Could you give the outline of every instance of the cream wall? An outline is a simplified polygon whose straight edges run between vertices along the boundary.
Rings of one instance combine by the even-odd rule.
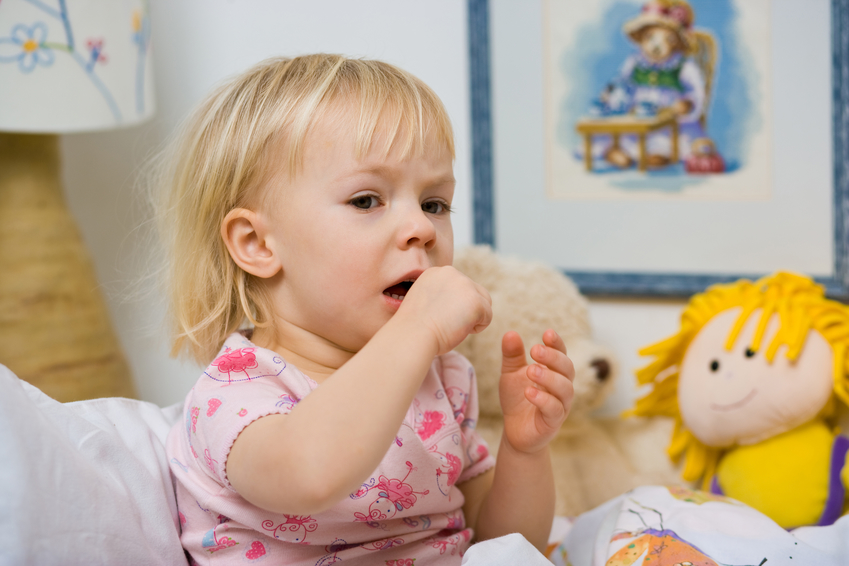
[[[470,130],[467,42],[465,4],[463,0],[431,0],[424,2],[389,0],[178,0],[151,0],[157,105],[156,119],[142,126],[118,131],[64,136],[62,142],[66,195],[92,255],[116,328],[142,398],[164,406],[181,400],[201,370],[192,363],[170,360],[162,325],[164,306],[151,284],[149,255],[153,253],[146,202],[135,183],[147,155],[159,147],[188,112],[214,84],[267,56],[321,51],[383,59],[408,69],[433,87],[445,104],[454,124],[457,141],[456,175],[458,182],[454,218],[457,247],[472,241]],[[625,407],[634,394],[631,373],[641,363],[635,353],[640,346],[673,332],[682,303],[677,301],[592,300],[592,317],[598,339],[615,348],[625,370],[616,393],[602,410],[612,414]]]

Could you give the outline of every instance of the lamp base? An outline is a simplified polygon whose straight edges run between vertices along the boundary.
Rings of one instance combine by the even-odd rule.
[[[92,264],[76,225],[65,203],[61,186],[58,135],[0,133],[0,361],[20,377],[61,402],[108,396],[135,397],[135,390],[127,364],[113,331],[106,306],[98,287]]]

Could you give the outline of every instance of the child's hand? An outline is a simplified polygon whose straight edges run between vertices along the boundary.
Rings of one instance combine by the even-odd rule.
[[[511,447],[520,452],[533,453],[545,447],[553,438],[568,415],[573,396],[574,365],[566,354],[565,344],[556,332],[550,329],[543,334],[543,344],[536,344],[530,351],[532,358],[539,363],[528,365],[521,337],[515,331],[507,332],[502,339],[503,362],[499,390],[504,419],[504,434]]]
[[[487,290],[450,266],[428,268],[424,271],[409,290],[396,316],[410,316],[431,331],[436,341],[438,354],[443,354],[452,350],[471,333],[478,333],[488,326],[492,318],[491,298]]]

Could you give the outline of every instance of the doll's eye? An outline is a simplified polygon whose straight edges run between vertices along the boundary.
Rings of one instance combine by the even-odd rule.
[[[745,356],[748,358],[754,357],[756,355],[756,351],[752,350],[751,348],[747,348],[745,351]]]
[[[718,360],[712,360],[709,367],[710,367],[711,371],[714,372],[718,371],[720,365]]]

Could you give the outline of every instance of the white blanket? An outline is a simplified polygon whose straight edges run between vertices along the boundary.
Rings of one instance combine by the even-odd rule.
[[[179,406],[164,410],[150,403],[116,398],[61,404],[16,377],[5,366],[0,366],[0,566],[63,566],[109,564],[156,566],[180,566],[188,564],[179,541],[176,505],[170,473],[164,458],[163,440],[179,413]]]

